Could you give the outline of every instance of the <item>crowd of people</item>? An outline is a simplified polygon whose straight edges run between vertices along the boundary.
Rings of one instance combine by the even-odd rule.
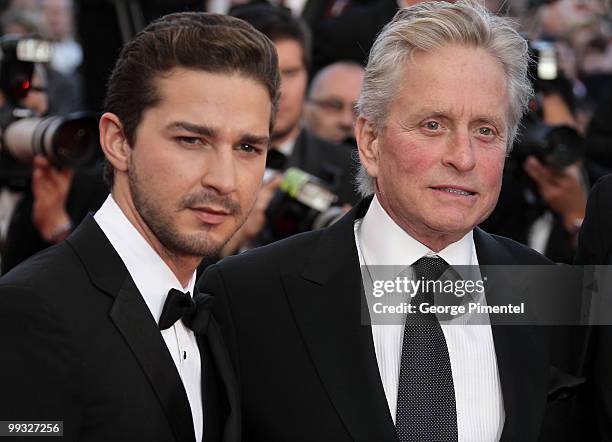
[[[532,43],[532,54],[545,70],[548,62],[554,71],[553,79],[539,79],[537,69],[532,72],[537,93],[531,105],[531,115],[522,124],[524,132],[534,127],[535,139],[527,134],[523,143],[509,155],[499,205],[482,227],[491,232],[506,235],[535,249],[557,262],[572,263],[576,248],[576,236],[583,218],[587,192],[597,179],[612,170],[608,147],[612,136],[607,119],[612,101],[612,61],[610,12],[606,0],[559,0],[551,2],[485,2],[489,11],[516,18],[525,37]],[[209,2],[200,9],[226,13],[245,19],[273,40],[279,54],[283,78],[280,111],[274,128],[271,159],[256,205],[247,223],[220,254],[225,256],[333,221],[343,212],[335,209],[318,219],[316,213],[288,207],[279,190],[285,170],[295,167],[321,180],[336,198],[332,206],[347,209],[359,199],[353,190],[356,169],[354,129],[357,101],[363,81],[363,68],[375,36],[402,6],[410,6],[415,1],[311,1],[279,5],[262,2]],[[84,51],[78,42],[80,36],[92,52],[97,48],[89,41],[98,30],[82,26],[92,5],[68,0],[14,0],[5,4],[1,22],[5,35],[37,35],[53,42],[53,59],[37,67],[32,89],[22,104],[40,115],[66,115],[78,111],[100,112],[101,103],[88,99],[103,87],[98,77],[87,78],[87,62],[96,56]],[[39,159],[33,166],[32,179],[16,194],[3,185],[1,240],[4,272],[39,250],[64,238],[87,212],[99,208],[106,190],[101,181],[90,177],[97,173],[77,171],[78,188],[90,187],[83,198],[72,184],[74,171],[58,171]],[[573,158],[561,166],[548,164],[545,151],[565,142],[545,130],[564,125],[575,130]],[[135,3],[144,18],[193,6],[176,2],[174,7]],[[109,71],[115,60],[96,61],[96,72]],[[106,13],[121,22],[120,9],[107,6]],[[544,43],[550,50],[540,53]]]

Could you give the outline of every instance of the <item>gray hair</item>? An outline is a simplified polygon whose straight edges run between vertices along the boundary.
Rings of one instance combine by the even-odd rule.
[[[381,31],[371,49],[365,74],[363,87],[357,105],[360,116],[366,118],[376,132],[382,131],[392,102],[397,95],[405,69],[415,52],[431,52],[447,45],[460,45],[484,49],[499,61],[506,74],[510,104],[508,120],[508,152],[518,132],[519,124],[534,90],[527,75],[529,58],[527,41],[517,32],[515,23],[511,19],[494,15],[476,0],[460,0],[455,3],[439,2],[424,2],[398,11],[394,18]],[[374,178],[370,176],[361,164],[355,181],[362,196],[371,195],[375,190]]]

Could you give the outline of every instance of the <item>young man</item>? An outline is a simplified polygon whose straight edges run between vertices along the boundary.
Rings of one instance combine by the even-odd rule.
[[[241,20],[214,14],[180,13],[166,16],[149,25],[123,48],[109,81],[104,115],[100,119],[100,141],[107,160],[107,176],[112,184],[111,194],[96,215],[88,217],[65,242],[38,255],[0,279],[0,365],[2,369],[0,415],[4,421],[63,421],[63,440],[96,441],[123,440],[172,441],[241,441],[238,388],[216,321],[209,315],[210,297],[194,294],[195,270],[203,257],[217,252],[244,221],[251,208],[262,179],[279,86],[276,50],[268,39]]]

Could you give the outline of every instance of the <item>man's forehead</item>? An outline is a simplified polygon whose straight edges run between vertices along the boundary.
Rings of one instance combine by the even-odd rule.
[[[335,78],[330,80],[328,79],[315,85],[311,90],[311,98],[320,99],[333,99],[356,101],[361,90],[361,84],[354,79],[338,76]]]
[[[250,82],[259,86],[265,90],[267,86],[259,80],[238,70],[219,71],[177,66],[169,70],[155,75],[151,78],[151,86],[154,96],[159,102],[172,97],[176,91],[192,98],[200,89],[205,90],[209,89],[216,90],[214,83],[223,82],[228,79]]]
[[[507,112],[497,106],[486,107],[473,105],[471,102],[463,105],[454,105],[451,103],[433,103],[417,103],[413,106],[409,106],[405,109],[407,113],[417,116],[426,116],[431,115],[454,119],[469,117],[472,119],[486,119],[505,120],[507,117]]]
[[[288,63],[301,63],[303,59],[304,51],[301,43],[297,40],[288,37],[272,41],[274,45],[277,50],[279,60],[279,64]]]
[[[425,68],[419,64],[419,60],[414,59],[407,62],[402,71],[398,73],[397,92],[391,104],[391,108],[401,106],[401,113],[413,115],[432,114],[440,114],[448,117],[475,116],[479,115],[502,120],[506,120],[509,115],[509,93],[506,73],[494,61],[475,69],[473,63],[467,72],[460,72],[451,68],[461,61],[442,62],[442,66],[433,63],[431,58]],[[479,50],[469,50],[459,55],[459,59],[467,57],[467,61],[473,61],[473,57]],[[435,52],[429,53],[422,53],[425,57],[442,55]],[[487,77],[479,79],[476,74],[480,74]]]
[[[239,72],[213,72],[197,69],[191,69],[179,67],[153,78],[152,83],[154,101],[152,105],[145,108],[143,112],[143,117],[152,112],[158,114],[156,118],[162,119],[166,122],[173,120],[199,123],[211,127],[215,126],[214,121],[225,115],[221,106],[231,105],[238,110],[246,108],[249,112],[243,112],[241,121],[234,121],[232,127],[242,126],[259,125],[261,119],[266,116],[265,110],[271,112],[272,108],[272,102],[266,87],[257,80]],[[250,88],[237,100],[233,89],[246,87]],[[265,96],[264,102],[260,99]],[[270,125],[267,121],[266,128]]]

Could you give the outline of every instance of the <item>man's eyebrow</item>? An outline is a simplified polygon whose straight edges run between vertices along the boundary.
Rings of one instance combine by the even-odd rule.
[[[182,129],[191,132],[199,134],[205,136],[212,137],[216,135],[216,131],[210,127],[191,123],[182,121],[178,121],[168,124],[166,127],[167,130],[173,130]]]
[[[499,127],[504,127],[506,123],[505,119],[503,117],[494,115],[480,115],[475,118],[474,121],[481,122],[489,123]]]
[[[268,146],[270,143],[270,137],[266,136],[259,136],[251,134],[244,134],[241,138],[241,142],[247,144],[259,145],[264,146]]]
[[[182,121],[169,123],[166,127],[167,130],[175,130],[180,129],[199,134],[208,137],[214,137],[218,134],[216,130],[207,126],[200,125]],[[268,146],[270,143],[270,136],[261,136],[247,133],[240,136],[240,143]]]
[[[423,107],[415,110],[414,114],[420,117],[427,116],[425,117],[444,118],[452,118],[452,112],[439,108],[433,108]],[[505,124],[505,120],[503,116],[499,115],[484,114],[473,117],[473,121],[477,121],[486,122],[497,125],[501,125]]]
[[[443,117],[448,118],[449,112],[443,109],[436,107],[437,108],[427,107],[418,108],[414,109],[411,113],[416,116],[421,117]]]

